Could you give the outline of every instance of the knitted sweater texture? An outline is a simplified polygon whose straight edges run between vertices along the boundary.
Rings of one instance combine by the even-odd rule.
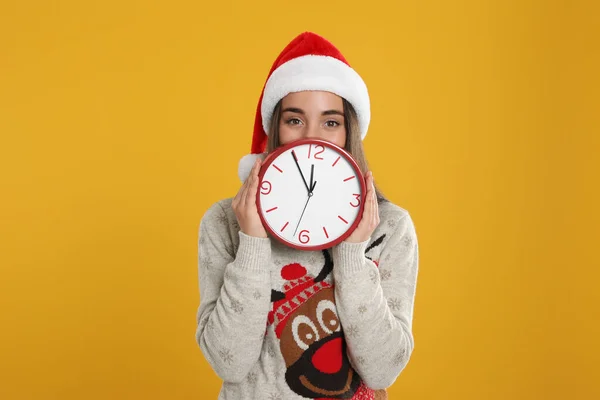
[[[386,389],[393,384],[408,363],[414,348],[412,325],[419,259],[415,227],[408,211],[388,201],[379,203],[380,223],[368,240],[361,243],[343,242],[332,248],[320,251],[303,251],[290,248],[271,238],[250,237],[241,232],[231,205],[231,198],[212,204],[199,223],[198,264],[200,303],[197,312],[196,340],[206,359],[223,382],[218,400],[387,399]]]

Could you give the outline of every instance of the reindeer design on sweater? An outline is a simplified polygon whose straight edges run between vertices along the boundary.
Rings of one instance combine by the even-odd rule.
[[[286,280],[282,291],[272,290],[271,300],[273,304],[272,310],[268,316],[268,324],[273,325],[276,334],[280,341],[280,347],[286,366],[285,378],[288,385],[295,393],[311,399],[387,399],[385,390],[376,392],[366,386],[352,367],[346,353],[346,345],[335,303],[334,287],[324,280],[333,271],[333,261],[328,251],[323,249],[324,265],[315,278],[307,274],[307,269],[298,263],[292,263],[284,266],[281,271],[282,278]],[[365,254],[382,242],[386,235],[382,235],[367,248]]]

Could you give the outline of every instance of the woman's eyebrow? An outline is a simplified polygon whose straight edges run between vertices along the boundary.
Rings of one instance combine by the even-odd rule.
[[[305,113],[302,109],[294,107],[289,107],[284,109],[283,108],[282,112],[291,112],[300,114],[304,115]],[[344,116],[343,112],[339,110],[333,109],[330,110],[322,111],[322,115],[337,115]]]
[[[303,110],[299,108],[291,107],[289,107],[284,109],[283,108],[282,112],[292,112],[300,114],[305,114]]]

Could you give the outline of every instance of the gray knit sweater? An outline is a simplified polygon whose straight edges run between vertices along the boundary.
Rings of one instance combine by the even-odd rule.
[[[303,251],[290,248],[271,238],[250,237],[241,232],[231,205],[231,198],[213,204],[202,218],[199,228],[199,272],[200,302],[197,314],[196,340],[203,354],[223,383],[219,400],[272,399],[387,399],[385,389],[392,385],[407,364],[414,348],[412,323],[418,268],[418,245],[415,228],[410,215],[406,210],[389,202],[379,203],[380,223],[369,240],[362,243],[342,243],[325,251]]]

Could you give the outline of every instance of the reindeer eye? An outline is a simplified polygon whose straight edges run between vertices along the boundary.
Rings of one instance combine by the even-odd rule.
[[[331,334],[340,331],[340,326],[339,319],[337,314],[335,305],[332,301],[328,300],[321,300],[317,306],[317,316],[319,323],[325,332]]]
[[[312,343],[319,340],[319,335],[317,329],[315,325],[306,315],[300,315],[295,317],[292,323],[292,333],[297,345],[303,350],[307,350]]]

